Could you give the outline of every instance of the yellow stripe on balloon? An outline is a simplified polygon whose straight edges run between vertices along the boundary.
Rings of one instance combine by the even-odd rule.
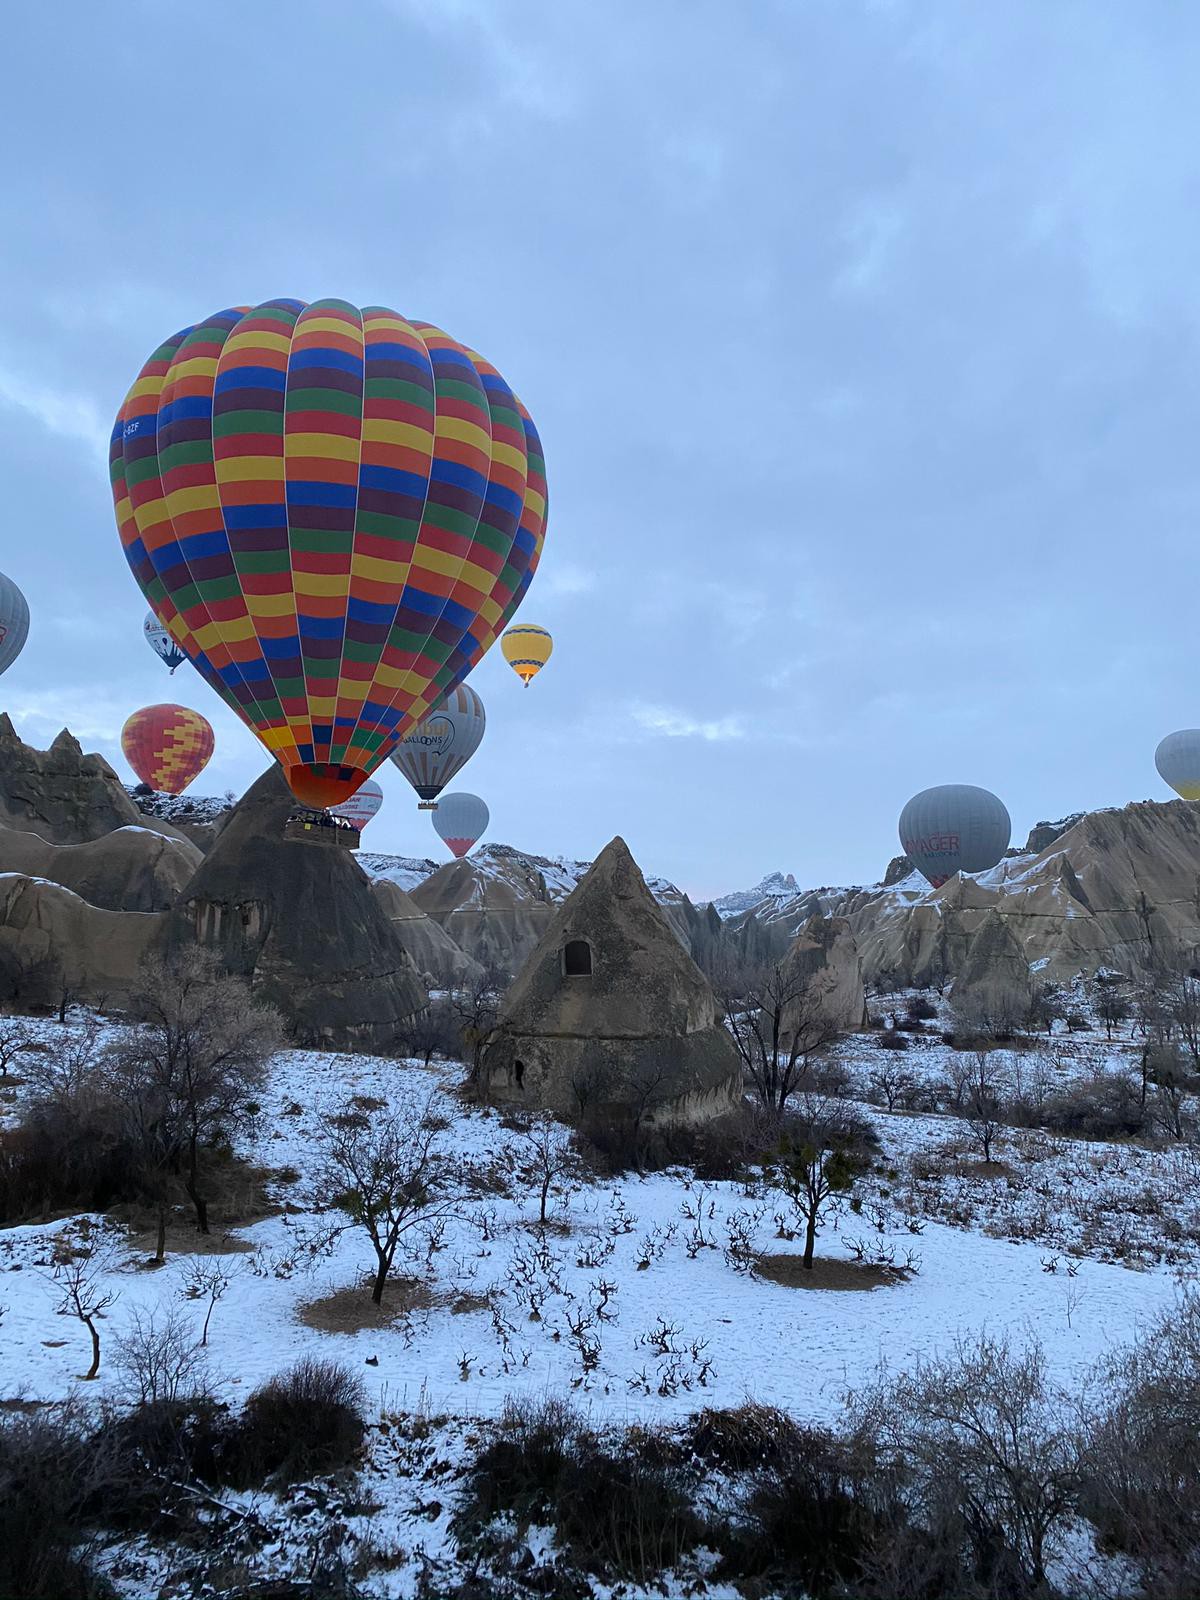
[[[348,438],[335,434],[290,432],[285,435],[285,446],[288,457],[307,457],[311,459],[328,460],[358,461],[360,446],[358,438]]]
[[[222,484],[248,481],[283,482],[285,477],[285,466],[281,455],[258,456],[228,457],[215,462],[217,481]]]

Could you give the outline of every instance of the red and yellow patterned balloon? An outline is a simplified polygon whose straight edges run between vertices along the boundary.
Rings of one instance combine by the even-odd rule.
[[[203,716],[193,710],[178,705],[165,703],[146,707],[132,714],[123,726],[121,737],[122,749],[130,766],[141,781],[157,791],[173,795],[181,793],[203,770],[214,751],[214,734],[211,726]]]
[[[421,720],[462,681],[508,624],[537,569],[547,503],[541,447],[532,419],[499,373],[479,356],[426,322],[410,322],[386,308],[282,299],[219,312],[167,340],[147,361],[117,416],[110,456],[116,516],[126,557],[151,608],[194,665],[275,756],[300,802],[325,807],[345,801]]]

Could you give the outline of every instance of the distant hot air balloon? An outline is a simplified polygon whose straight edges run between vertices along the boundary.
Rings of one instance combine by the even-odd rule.
[[[196,711],[178,705],[165,703],[150,706],[133,713],[124,724],[121,736],[122,749],[132,769],[141,781],[157,791],[173,795],[181,793],[201,773],[214,751],[214,734],[209,722]]]
[[[1160,776],[1182,798],[1189,801],[1200,800],[1200,729],[1186,729],[1173,732],[1162,739],[1155,752],[1155,765]]]
[[[391,750],[479,662],[521,603],[540,557],[547,509],[541,447],[532,421],[505,381],[486,361],[428,323],[411,323],[385,308],[282,299],[220,312],[166,340],[144,366],[117,417],[110,455],[117,520],[126,557],[153,611],[168,624],[193,664],[279,761],[294,795],[306,806],[329,807],[348,799]]]
[[[432,816],[434,828],[456,858],[462,858],[475,845],[486,830],[490,819],[490,813],[484,801],[475,795],[459,792],[442,798]]]
[[[969,785],[940,785],[921,792],[908,801],[901,814],[899,825],[900,838],[904,851],[934,888],[939,887],[957,872],[980,872],[998,864],[1010,842],[1011,824],[1007,810],[997,796],[982,788]]]
[[[29,609],[23,593],[12,580],[0,572],[0,674],[7,670],[20,654],[26,642],[29,626]]]
[[[162,625],[152,611],[148,611],[143,626],[144,635],[151,648],[168,667],[172,674],[187,658],[169,632]]]
[[[502,653],[527,688],[532,679],[548,661],[553,651],[553,641],[549,632],[540,626],[519,624],[508,629],[502,637]]]
[[[332,813],[345,819],[357,830],[361,831],[378,812],[383,802],[383,790],[376,780],[368,778],[350,799],[332,808]]]
[[[391,759],[414,788],[422,804],[421,809],[429,809],[445,785],[453,779],[478,748],[485,730],[486,718],[482,701],[472,688],[463,683],[442,702],[431,715],[405,736],[391,754]]]

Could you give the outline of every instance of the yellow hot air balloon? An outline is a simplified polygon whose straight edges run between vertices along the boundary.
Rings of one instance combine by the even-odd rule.
[[[504,657],[522,679],[526,689],[532,679],[548,661],[553,651],[553,641],[549,632],[540,626],[520,623],[509,628],[502,636],[501,646]]]

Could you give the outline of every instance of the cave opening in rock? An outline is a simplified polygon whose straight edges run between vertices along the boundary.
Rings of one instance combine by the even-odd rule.
[[[565,945],[563,953],[563,971],[566,976],[592,976],[592,953],[590,945],[584,940],[571,940]]]

